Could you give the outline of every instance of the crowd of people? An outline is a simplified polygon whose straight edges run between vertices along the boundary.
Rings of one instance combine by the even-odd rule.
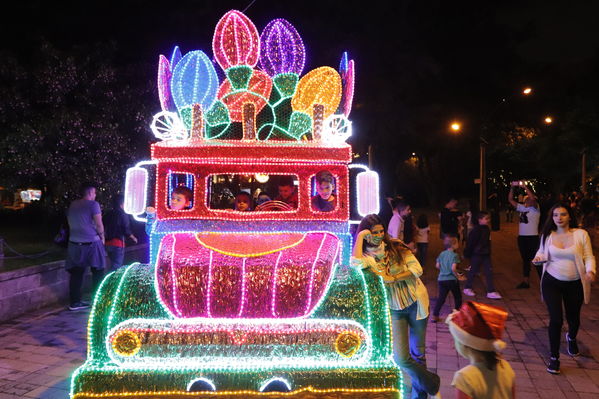
[[[438,295],[430,321],[440,322],[440,311],[449,293],[453,295],[454,309],[447,319],[458,353],[471,361],[470,365],[456,372],[451,384],[457,389],[457,398],[513,398],[515,390],[513,369],[499,354],[505,345],[501,339],[508,313],[500,307],[471,301],[462,302],[462,294],[474,297],[473,280],[482,269],[485,275],[486,297],[493,300],[502,299],[494,287],[491,257],[491,214],[485,211],[458,211],[456,199],[450,198],[439,213],[440,233],[444,249],[434,260],[438,271]],[[531,189],[520,182],[513,182],[507,200],[519,215],[518,246],[522,260],[522,282],[515,288],[530,289],[530,271],[533,266],[540,278],[542,297],[549,314],[548,336],[550,349],[547,371],[553,374],[560,374],[560,338],[564,314],[568,325],[566,337],[568,354],[574,357],[580,354],[577,341],[582,303],[589,303],[591,283],[596,279],[596,267],[588,227],[595,227],[597,209],[594,203],[582,200],[576,203],[576,212],[571,206],[573,202],[558,202],[549,208],[545,218],[539,201]],[[440,377],[427,368],[425,355],[427,323],[429,319],[429,294],[421,279],[427,259],[431,228],[426,215],[422,214],[413,222],[411,205],[401,198],[390,199],[390,218],[373,214],[363,218],[355,232],[352,265],[382,277],[391,314],[394,360],[412,379],[412,399],[423,399],[430,395],[439,396]],[[90,306],[80,298],[84,271],[90,267],[94,287],[98,286],[104,274],[105,250],[110,258],[110,269],[122,267],[126,239],[136,243],[137,239],[131,232],[128,216],[123,212],[123,196],[115,196],[112,208],[103,218],[93,185],[85,185],[81,191],[81,198],[72,202],[67,213],[70,234],[65,266],[70,275],[70,310],[77,310]],[[335,208],[334,181],[328,172],[324,171],[316,176],[316,195],[311,200],[312,205],[325,213]],[[173,210],[190,209],[193,194],[188,187],[177,187],[172,191],[169,206]],[[292,181],[287,188],[283,181],[279,186],[279,200],[292,202],[297,196]],[[234,208],[239,211],[251,210],[251,199],[238,194]],[[155,209],[148,208],[147,229],[155,222]],[[518,201],[513,191],[521,186],[527,194]],[[464,259],[468,259],[469,267],[463,267]],[[584,222],[577,224],[579,214]],[[465,281],[462,292],[459,281]]]
[[[491,213],[484,211],[458,211],[456,198],[449,198],[439,213],[440,233],[444,250],[436,257],[435,265],[438,270],[438,295],[430,321],[440,322],[439,313],[451,291],[454,301],[453,311],[446,320],[459,354],[471,361],[470,365],[456,372],[452,382],[459,398],[515,398],[515,375],[508,362],[499,353],[506,346],[501,339],[507,314],[504,308],[471,301],[462,304],[462,292],[467,296],[474,297],[473,280],[482,268],[485,276],[486,297],[495,300],[503,298],[494,287],[491,257]],[[530,289],[530,271],[533,266],[540,278],[542,298],[549,315],[548,335],[550,351],[546,368],[549,373],[560,374],[560,339],[564,314],[568,325],[566,336],[567,352],[572,358],[580,355],[577,339],[582,303],[589,303],[591,284],[596,278],[596,267],[589,231],[593,234],[596,226],[597,203],[584,198],[577,202],[556,202],[543,214],[539,200],[525,182],[512,182],[507,200],[519,217],[518,247],[522,261],[522,281],[516,289]],[[410,375],[412,382],[412,398],[425,398],[429,395],[438,395],[439,377],[427,369],[425,356],[426,326],[429,316],[429,296],[421,278],[427,257],[430,228],[426,216],[421,214],[413,224],[410,206],[403,198],[389,199],[390,215],[388,222],[378,215],[366,215],[356,229],[352,264],[382,277],[385,286],[392,320],[394,360]],[[514,194],[516,187],[523,189],[526,194],[517,199]],[[459,269],[464,259],[469,259],[469,267]],[[577,215],[581,215],[585,222],[577,223]],[[464,280],[464,290],[460,291],[460,282]]]

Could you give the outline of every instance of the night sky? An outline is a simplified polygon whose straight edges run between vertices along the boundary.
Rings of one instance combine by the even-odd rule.
[[[230,9],[244,10],[260,30],[273,18],[284,18],[290,21],[302,36],[307,50],[307,63],[303,73],[323,65],[337,67],[342,52],[347,51],[356,62],[357,76],[353,118],[355,131],[354,146],[360,152],[371,142],[386,149],[378,153],[384,158],[405,157],[419,146],[406,132],[420,132],[435,141],[444,132],[449,121],[456,118],[464,122],[464,136],[474,139],[486,117],[502,118],[509,112],[510,117],[534,126],[548,113],[559,119],[560,113],[567,112],[568,103],[576,96],[595,96],[599,87],[599,1],[509,1],[497,2],[475,1],[305,1],[299,2],[264,0],[246,1],[94,1],[53,2],[36,0],[23,1],[5,8],[0,26],[2,41],[1,50],[13,54],[25,63],[36,61],[32,56],[42,39],[67,52],[78,46],[87,46],[110,41],[117,46],[118,63],[156,65],[159,54],[170,55],[174,45],[179,45],[184,52],[200,48],[210,55],[213,29],[221,16]],[[517,94],[526,84],[534,87],[534,96],[524,101]],[[155,69],[140,69],[140,79],[154,78]],[[509,100],[504,110],[494,111],[503,97]],[[150,100],[159,108],[157,96]]]

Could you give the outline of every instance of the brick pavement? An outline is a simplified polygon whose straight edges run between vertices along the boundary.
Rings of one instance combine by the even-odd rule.
[[[583,307],[581,331],[578,335],[583,356],[573,359],[563,352],[562,357],[562,376],[549,375],[545,370],[545,361],[548,351],[546,310],[540,299],[537,279],[533,275],[533,287],[528,290],[515,290],[515,285],[520,281],[521,265],[516,245],[517,224],[504,224],[501,232],[493,232],[493,259],[496,286],[505,299],[497,301],[487,300],[483,295],[484,289],[480,280],[476,280],[474,288],[478,295],[476,300],[505,306],[510,313],[505,336],[508,345],[505,354],[517,374],[517,399],[599,399],[599,293],[596,288],[591,304]],[[51,309],[30,314],[0,325],[0,399],[32,398],[49,399],[64,399],[68,397],[70,375],[85,359],[86,311],[70,312],[63,309]],[[455,351],[447,326],[443,323],[429,323],[427,334],[427,355],[429,366],[437,371],[442,379],[441,391],[444,398],[455,398],[450,383],[454,372],[467,364],[466,360],[459,357]],[[424,280],[429,290],[433,306],[437,295],[436,278],[433,262],[440,249],[437,226],[433,225],[428,261],[425,267]],[[447,302],[441,313],[442,317],[447,315],[450,309]]]

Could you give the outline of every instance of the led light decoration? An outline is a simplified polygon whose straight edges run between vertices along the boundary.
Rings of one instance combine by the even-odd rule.
[[[177,64],[172,72],[171,88],[173,99],[180,113],[184,108],[189,108],[194,104],[200,104],[203,110],[208,110],[215,100],[218,87],[218,78],[212,62],[204,52],[197,50],[187,53]]]
[[[257,63],[260,52],[260,41],[258,31],[249,18],[239,11],[235,10],[231,10],[225,14],[217,24],[213,38],[213,50],[214,56],[223,70],[239,65],[248,65],[253,68]]]
[[[171,65],[169,61],[161,54],[159,58],[157,84],[159,96],[161,107],[163,111],[177,111],[171,95],[171,91],[170,84],[172,75],[171,72]]]
[[[308,114],[312,114],[312,109],[315,104],[319,104],[325,106],[323,118],[325,118],[334,113],[338,106],[341,98],[341,79],[339,75],[333,68],[327,67],[321,67],[311,71],[300,79],[296,93],[293,97],[291,104],[294,111]]]
[[[345,52],[338,72],[330,67],[320,67],[302,76],[305,59],[305,47],[296,29],[286,20],[275,19],[265,27],[260,38],[254,24],[241,12],[232,10],[218,22],[213,39],[213,56],[198,50],[182,55],[177,46],[169,59],[159,56],[158,95],[162,111],[154,116],[150,129],[160,141],[151,145],[151,159],[128,169],[125,184],[125,211],[144,222],[150,237],[150,263],[135,263],[107,275],[98,288],[89,318],[87,361],[72,374],[71,397],[79,399],[97,398],[168,399],[198,397],[248,398],[289,397],[300,399],[336,396],[357,399],[399,398],[402,385],[401,373],[392,358],[390,315],[382,278],[351,265],[352,239],[350,231],[350,210],[355,203],[361,215],[378,211],[378,175],[363,165],[351,165],[351,148],[345,141],[351,134],[350,115],[355,67]],[[249,189],[265,191],[272,199],[248,211],[229,209],[219,196],[225,189],[235,193]],[[318,192],[313,190],[314,176],[325,170],[335,177],[335,206],[328,212],[313,207]],[[172,209],[170,201],[172,190],[182,185],[190,189],[192,197],[184,209]],[[277,196],[277,175],[293,179],[295,194],[289,204]],[[142,217],[147,204],[156,208],[156,216],[147,220]],[[224,79],[220,83],[211,57],[224,69]],[[351,168],[361,169],[350,181]],[[155,192],[147,192],[151,181]]]
[[[293,25],[284,19],[275,19],[267,24],[260,37],[261,45],[260,64],[267,74],[273,77],[279,74],[284,74],[291,73],[300,75],[304,67],[305,59],[305,49],[301,37]]]
[[[190,136],[187,130],[177,114],[169,111],[162,111],[155,115],[154,116],[150,127],[156,138],[163,140],[185,140]]]

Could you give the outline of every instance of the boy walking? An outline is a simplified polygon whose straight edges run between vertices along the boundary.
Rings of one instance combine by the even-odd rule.
[[[469,259],[471,268],[468,273],[467,279],[463,293],[468,296],[475,296],[472,286],[474,278],[479,272],[482,265],[485,273],[485,277],[487,288],[487,298],[492,299],[502,299],[501,295],[495,290],[493,279],[491,259],[491,251],[490,230],[489,226],[490,222],[490,217],[488,212],[484,211],[479,211],[477,219],[478,223],[469,235],[467,241],[466,247],[464,250],[464,256]]]
[[[457,270],[457,266],[460,261],[459,255],[454,251],[457,247],[457,238],[448,236],[444,238],[443,246],[445,250],[440,253],[436,262],[436,268],[439,269],[438,284],[438,296],[433,313],[432,322],[438,322],[441,308],[445,302],[449,292],[452,293],[454,300],[454,309],[460,309],[462,302],[462,298],[459,285],[459,281]]]

